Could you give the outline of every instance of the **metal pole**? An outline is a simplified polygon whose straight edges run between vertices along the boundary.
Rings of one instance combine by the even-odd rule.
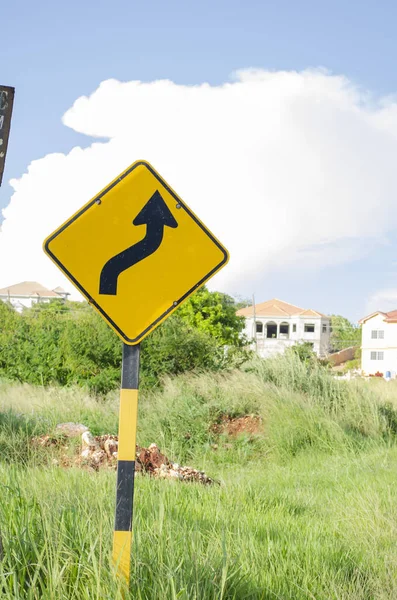
[[[253,304],[253,308],[254,326],[254,332],[255,348],[256,354],[258,351],[257,339],[256,320],[256,312],[255,299],[255,295],[253,294],[252,298]]]
[[[139,374],[140,352],[140,345],[130,346],[123,343],[122,376],[120,395],[119,427],[117,465],[117,485],[115,523],[113,542],[113,560],[117,567],[117,573],[129,582],[130,574],[130,560],[132,536],[132,526],[135,462]]]
[[[0,185],[1,187],[5,165],[11,122],[13,107],[15,88],[7,86],[0,85]]]

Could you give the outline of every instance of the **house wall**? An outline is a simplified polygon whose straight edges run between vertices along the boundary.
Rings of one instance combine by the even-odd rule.
[[[51,300],[48,298],[39,298],[36,296],[29,297],[25,296],[8,296],[10,297],[1,296],[0,299],[4,302],[9,302],[17,312],[22,312],[24,308],[30,308],[39,301],[47,303]]]
[[[367,375],[372,375],[378,372],[385,374],[389,370],[393,376],[397,371],[397,323],[386,323],[384,315],[376,315],[362,324],[362,351],[361,368]],[[383,337],[372,338],[372,331],[383,331]],[[371,358],[371,352],[377,352],[376,359]],[[378,353],[383,351],[383,357],[379,358]]]
[[[308,342],[313,344],[313,349],[318,356],[326,356],[329,350],[330,334],[330,321],[328,318],[314,317],[295,317],[279,318],[265,317],[257,316],[255,322],[263,324],[263,332],[256,335],[258,354],[263,357],[267,357],[279,353],[283,353],[285,349],[297,343]],[[245,328],[244,333],[249,340],[255,340],[254,320],[252,316],[245,320]],[[276,323],[278,334],[277,338],[266,338],[267,333],[266,326],[269,323]],[[280,325],[287,322],[289,326],[289,335],[280,334]],[[315,328],[314,332],[305,332],[305,324],[314,324]],[[292,331],[296,325],[296,332]]]

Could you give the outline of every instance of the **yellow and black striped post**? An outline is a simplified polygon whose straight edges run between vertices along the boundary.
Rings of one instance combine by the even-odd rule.
[[[130,346],[123,343],[122,378],[120,396],[117,475],[117,486],[115,524],[113,542],[113,560],[117,568],[118,575],[124,577],[129,583],[130,573],[130,562],[132,535],[132,524],[135,464],[137,419],[139,372],[140,345]]]

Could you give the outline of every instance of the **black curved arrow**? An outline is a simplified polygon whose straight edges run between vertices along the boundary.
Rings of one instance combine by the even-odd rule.
[[[99,293],[105,295],[117,295],[117,280],[121,273],[152,254],[158,249],[162,242],[164,230],[166,226],[173,228],[178,227],[178,224],[158,191],[156,191],[149,200],[133,221],[133,225],[142,225],[146,224],[147,228],[145,237],[139,242],[131,246],[108,260],[101,271],[100,280]]]

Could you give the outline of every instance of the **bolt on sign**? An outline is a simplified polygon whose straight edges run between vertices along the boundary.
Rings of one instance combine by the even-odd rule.
[[[44,242],[44,251],[123,340],[123,354],[120,401],[116,506],[113,546],[113,559],[117,567],[117,573],[129,581],[135,462],[140,346],[140,342],[173,312],[183,302],[228,262],[228,251],[179,197],[147,161],[136,161],[50,235]]]
[[[2,182],[4,170],[10,129],[15,90],[13,87],[1,86],[0,84],[0,187]]]

